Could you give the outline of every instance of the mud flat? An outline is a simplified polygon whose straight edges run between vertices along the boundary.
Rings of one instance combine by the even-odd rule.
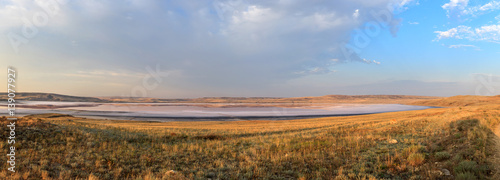
[[[33,101],[26,101],[21,104],[17,111],[19,115],[50,113],[59,113],[85,117],[112,119],[145,120],[154,121],[209,121],[254,120],[263,119],[282,120],[314,117],[345,116],[391,112],[417,110],[436,108],[431,106],[421,106],[394,104],[373,104],[321,103],[293,104],[279,103],[273,104],[237,103],[239,104],[220,103],[215,106],[211,103],[97,103]]]

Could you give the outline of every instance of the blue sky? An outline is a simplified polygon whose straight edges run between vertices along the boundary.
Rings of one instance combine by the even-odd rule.
[[[392,60],[397,61],[392,63],[383,63],[390,65],[395,65],[388,69],[397,70],[405,65],[396,63],[401,62],[407,65],[413,69],[408,74],[425,76],[419,80],[454,81],[459,81],[463,80],[473,73],[497,73],[500,62],[498,58],[500,47],[498,43],[473,40],[455,39],[450,39],[436,40],[436,35],[435,31],[444,31],[462,25],[466,25],[472,27],[480,27],[485,25],[498,24],[498,20],[494,19],[495,15],[499,15],[498,11],[489,13],[475,18],[464,19],[448,18],[445,10],[441,6],[447,1],[420,1],[418,6],[414,6],[403,12],[398,16],[404,19],[397,37],[393,38],[387,35],[381,36],[378,43],[374,47],[367,49],[366,56],[375,57],[388,61]],[[400,62],[401,58],[407,59]],[[378,53],[384,51],[388,53]],[[395,53],[395,55],[385,55]],[[463,46],[459,47],[452,48],[455,46]]]
[[[438,0],[390,0],[314,1],[298,0],[254,1],[236,0],[180,1],[129,0],[125,1],[93,0],[58,1],[0,0],[0,33],[4,35],[0,43],[0,58],[3,65],[16,67],[20,74],[18,89],[25,92],[50,92],[75,95],[94,96],[142,96],[170,98],[216,96],[273,96],[278,97],[301,96],[317,96],[331,94],[397,94],[443,96],[466,95],[491,95],[500,94],[500,1]],[[359,47],[359,32],[376,32],[366,35],[369,43]],[[390,21],[382,21],[372,14],[390,14]],[[346,48],[355,47],[358,51],[347,58],[344,53]]]

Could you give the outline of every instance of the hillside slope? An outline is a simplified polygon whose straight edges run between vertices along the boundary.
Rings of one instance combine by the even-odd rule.
[[[469,96],[456,96],[444,98],[427,100],[418,101],[411,103],[407,103],[410,105],[433,106],[450,107],[471,106],[476,106],[492,104],[500,104],[500,95],[498,96],[473,96],[467,95]]]
[[[15,99],[17,100],[36,101],[55,101],[76,102],[106,102],[108,101],[99,98],[91,97],[87,97],[73,96],[65,95],[50,93],[16,93]],[[7,98],[7,93],[0,93],[0,101],[7,101],[8,97]]]

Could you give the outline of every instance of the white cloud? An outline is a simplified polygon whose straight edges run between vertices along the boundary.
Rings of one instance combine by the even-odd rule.
[[[382,64],[380,62],[373,60],[362,59],[364,63],[369,64],[373,63],[378,65]]]
[[[403,7],[407,5],[413,1],[414,0],[402,0],[399,2],[399,6],[402,7]]]
[[[500,41],[500,25],[490,25],[488,26],[484,26],[475,29],[475,35],[477,36],[477,40],[492,41]]]
[[[328,68],[324,67],[313,67],[315,68],[311,68],[301,71],[295,72],[295,74],[302,75],[314,75],[325,74],[332,73],[336,72],[336,70],[332,70]]]
[[[322,67],[326,69],[333,68],[331,59],[346,60],[340,52],[341,44],[349,42],[352,31],[371,21],[377,21],[370,12],[388,11],[387,7],[394,0],[346,0],[318,1],[312,4],[309,0],[291,1],[267,1],[221,0],[203,3],[191,1],[166,1],[144,0],[125,1],[105,0],[98,1],[72,0],[61,6],[59,15],[52,17],[46,26],[38,28],[39,34],[27,44],[20,45],[20,54],[7,51],[1,54],[21,59],[19,68],[35,66],[41,62],[51,67],[38,68],[41,72],[59,70],[67,73],[81,71],[97,72],[103,69],[115,72],[142,72],[145,66],[159,63],[168,70],[179,70],[184,73],[177,78],[175,86],[179,88],[219,87],[252,88],[255,84],[268,85],[299,77],[295,72],[306,71],[318,73],[321,69],[310,69],[306,67]],[[0,7],[0,34],[12,32],[22,35],[23,17],[32,18],[34,12],[44,11],[32,0],[5,0]],[[394,17],[385,30],[394,30],[400,23]],[[415,1],[397,0],[393,5],[398,7],[407,5]],[[0,49],[13,49],[8,41],[0,41]],[[95,76],[100,75],[95,73],[82,76]],[[366,62],[358,57],[357,62]],[[379,64],[375,61],[369,62],[373,64]]]
[[[414,25],[418,25],[420,23],[418,22],[408,22],[409,24]]]
[[[359,16],[359,9],[356,9],[353,14],[354,19],[355,18],[358,18]]]
[[[475,16],[480,15],[484,13],[489,12],[500,9],[500,1],[492,1],[483,5],[479,5],[468,8],[462,11],[463,14],[466,14]]]
[[[450,45],[447,47],[452,48],[458,49],[463,48],[472,48],[476,50],[480,50],[480,48],[474,45],[458,44],[456,45]]]
[[[414,0],[397,0],[392,3],[396,4],[394,6],[395,10],[402,11],[407,10],[409,6],[413,4],[418,5],[419,5],[419,2]]]
[[[498,1],[494,1],[490,2],[480,7],[479,6],[479,10],[484,11],[493,10],[500,9],[500,2]]]
[[[96,76],[107,77],[111,76],[126,77],[141,77],[145,75],[146,74],[142,74],[130,72],[120,72],[105,70],[95,70],[91,71],[79,71],[75,74]]]
[[[436,34],[437,32],[437,40],[450,38],[461,39],[465,39],[475,41],[482,41],[499,42],[500,40],[500,25],[487,25],[472,29],[471,27],[465,26],[462,25],[455,28],[450,29],[446,31],[435,31]]]
[[[450,0],[450,2],[443,5],[442,8],[447,11],[447,13],[448,17],[453,18],[461,19],[465,19],[469,17],[476,17],[483,14],[495,11],[500,9],[500,1],[491,1],[485,4],[481,4],[477,5],[471,4],[473,2],[469,2],[469,0]]]
[[[450,18],[460,18],[463,13],[469,2],[469,0],[450,0],[450,2],[443,5],[442,8],[447,11],[447,16]]]
[[[449,48],[455,48],[470,47],[477,47],[473,45],[469,45],[459,44],[457,45],[450,45]]]
[[[232,19],[234,24],[241,24],[247,22],[257,23],[261,23],[267,21],[271,21],[275,19],[277,15],[272,12],[270,8],[265,8],[254,6],[249,6],[247,11],[240,12],[242,13],[238,15],[233,15]]]
[[[455,28],[450,29],[446,31],[436,31],[434,32],[438,34],[437,37],[438,39],[442,39],[453,38],[461,39],[465,36],[467,36],[474,32],[472,32],[470,29],[471,29],[470,27],[461,25]]]
[[[450,2],[443,5],[442,8],[446,10],[462,9],[466,9],[464,8],[468,5],[468,1],[470,0],[450,0]]]

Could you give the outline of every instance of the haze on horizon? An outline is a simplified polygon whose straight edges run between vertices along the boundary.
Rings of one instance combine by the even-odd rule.
[[[362,94],[386,94],[440,96],[469,95],[500,95],[500,1],[438,0],[357,0],[345,1],[339,0],[310,2],[306,0],[248,1],[244,0],[172,1],[137,0],[115,1],[58,0],[44,1],[16,0],[0,0],[0,31],[2,35],[0,42],[0,60],[3,67],[0,71],[7,75],[7,66],[15,67],[18,71],[17,86],[19,92],[48,92],[72,95],[91,96],[140,96],[170,98],[217,96],[266,97],[315,96],[331,94],[357,95]],[[0,83],[7,84],[4,77]]]

